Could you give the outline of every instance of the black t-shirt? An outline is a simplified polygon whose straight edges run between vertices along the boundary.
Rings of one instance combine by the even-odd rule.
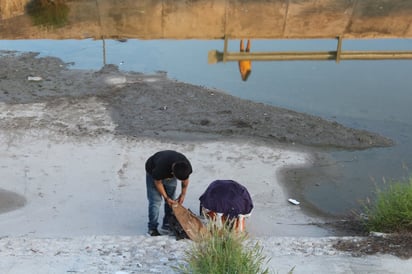
[[[164,151],[160,151],[151,156],[145,163],[145,168],[146,172],[152,176],[156,180],[161,180],[174,177],[172,174],[172,167],[173,163],[180,162],[185,162],[189,165],[190,169],[190,175],[192,172],[192,168],[190,163],[188,159],[182,154],[178,152],[170,150],[166,150]]]

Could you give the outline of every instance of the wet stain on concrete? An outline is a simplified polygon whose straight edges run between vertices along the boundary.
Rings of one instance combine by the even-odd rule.
[[[16,193],[2,189],[0,189],[0,214],[4,213],[18,209],[22,207],[26,204],[26,198]]]

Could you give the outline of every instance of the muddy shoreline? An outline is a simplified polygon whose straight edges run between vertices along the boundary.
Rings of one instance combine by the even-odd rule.
[[[277,144],[290,145],[299,145],[311,148],[344,149],[363,149],[393,145],[393,141],[376,133],[346,127],[338,123],[310,115],[237,98],[218,90],[213,90],[168,79],[166,73],[160,72],[154,75],[145,75],[140,73],[119,71],[115,65],[107,65],[99,71],[74,70],[67,64],[54,57],[38,57],[37,53],[4,52],[0,53],[0,102],[6,104],[12,110],[14,104],[24,104],[47,103],[48,116],[28,121],[12,115],[5,115],[0,120],[0,126],[9,130],[26,130],[32,128],[46,128],[73,136],[90,136],[97,135],[108,130],[104,125],[108,122],[93,116],[94,110],[87,108],[87,102],[97,100],[104,103],[115,126],[114,133],[133,137],[155,138],[180,141],[191,140],[212,140],[222,138],[236,138],[261,141]],[[84,111],[75,113],[70,111],[70,105],[84,105]],[[84,128],[81,122],[86,119],[92,120],[94,127]],[[77,120],[77,127],[68,127],[64,120]]]

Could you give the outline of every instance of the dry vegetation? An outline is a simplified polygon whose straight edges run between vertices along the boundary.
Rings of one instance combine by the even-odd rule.
[[[5,1],[0,1],[0,20],[2,19],[6,19],[10,18],[14,16],[23,14],[25,10],[25,7],[30,0],[3,0]]]

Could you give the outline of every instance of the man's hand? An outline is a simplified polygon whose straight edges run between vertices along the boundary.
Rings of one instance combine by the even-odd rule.
[[[177,201],[179,204],[183,204],[185,198],[185,194],[180,194],[177,200]]]
[[[167,202],[167,204],[171,207],[178,202],[174,200],[168,197],[167,197],[165,201]]]

